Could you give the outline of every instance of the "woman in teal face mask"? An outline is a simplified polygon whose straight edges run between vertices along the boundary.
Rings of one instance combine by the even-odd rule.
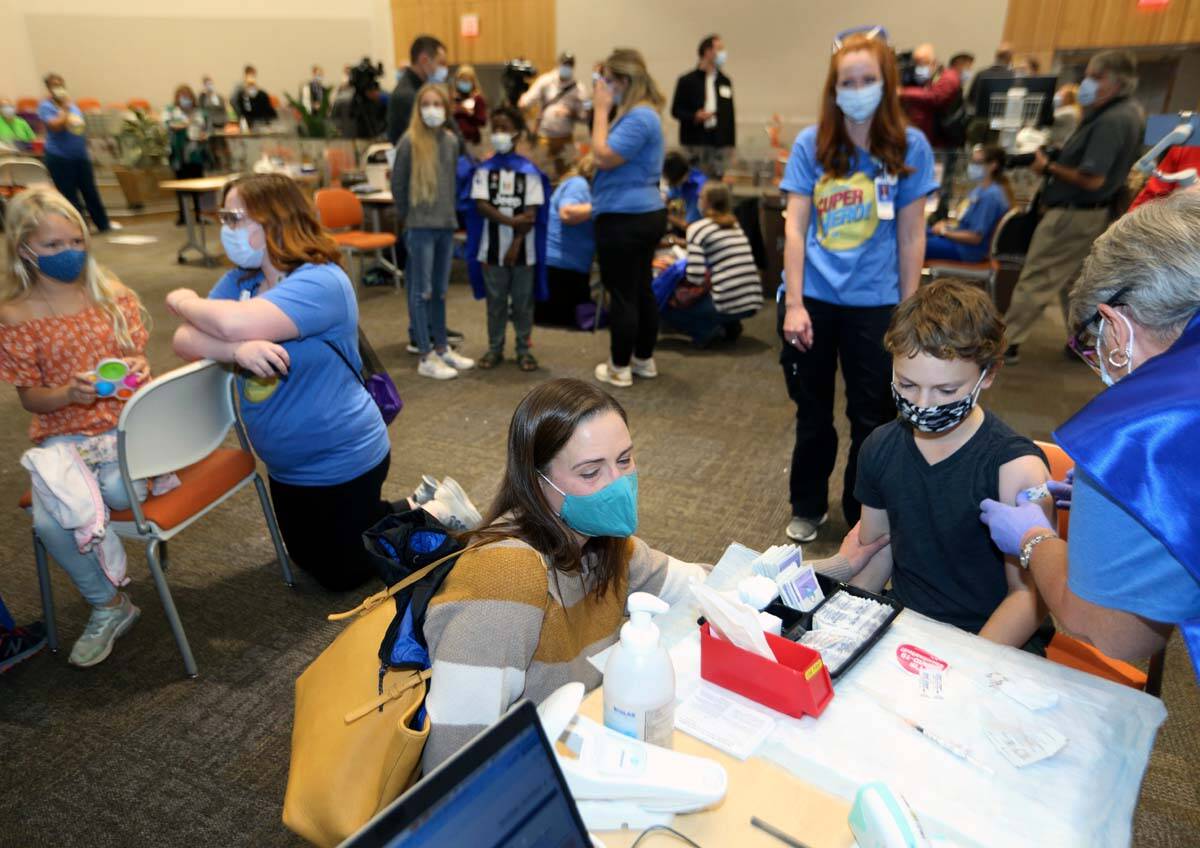
[[[562,379],[542,383],[525,396],[513,416],[508,433],[507,466],[498,493],[480,529],[463,538],[466,545],[484,544],[462,555],[429,606],[424,628],[434,676],[426,703],[433,727],[423,755],[426,770],[445,759],[524,696],[537,703],[566,682],[581,681],[590,689],[600,684],[602,675],[586,660],[612,644],[624,619],[625,600],[632,591],[650,592],[671,603],[683,597],[690,583],[703,581],[709,567],[682,562],[654,550],[633,534],[637,526],[637,471],[625,411],[608,393],[582,380]]]

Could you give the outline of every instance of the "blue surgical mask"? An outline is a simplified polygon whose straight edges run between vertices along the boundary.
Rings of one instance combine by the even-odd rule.
[[[448,77],[448,69],[446,65],[436,66],[430,77],[430,81],[434,83],[444,83]]]
[[[461,79],[456,82],[456,86],[459,92],[463,94],[469,94],[473,89],[473,85],[470,80]]]
[[[87,264],[87,252],[83,250],[66,249],[56,253],[47,255],[35,254],[37,266],[41,274],[51,279],[65,283],[71,283],[79,279]]]
[[[184,96],[179,98],[179,104],[180,108],[184,109],[188,109],[193,106],[193,102],[192,98]]]
[[[967,165],[967,175],[970,180],[974,182],[982,181],[986,175],[986,168],[984,164],[972,162]]]
[[[612,101],[613,105],[619,106],[622,100],[623,92],[619,91],[614,88],[611,89],[612,95]]]
[[[914,69],[914,77],[918,82],[923,83],[928,82],[932,75],[932,66],[928,65],[917,65]]]
[[[570,528],[583,535],[590,537],[609,537],[624,538],[633,535],[637,527],[637,500],[638,484],[636,472],[618,477],[605,487],[587,495],[573,495],[565,493],[545,476],[539,472],[543,480],[562,495],[564,499],[559,516]]]
[[[883,84],[879,81],[867,85],[860,88],[838,88],[836,94],[836,102],[841,111],[852,121],[856,123],[863,123],[871,118],[882,100]]]
[[[1095,78],[1087,77],[1079,85],[1077,95],[1077,100],[1079,105],[1086,108],[1094,104],[1098,95],[1099,83]]]
[[[714,61],[716,67],[721,68],[726,64],[728,57],[727,50],[722,50],[717,52]]]
[[[960,84],[963,89],[967,88],[974,77],[974,72],[971,70],[964,70],[960,72]]]
[[[265,250],[260,248],[256,249],[250,245],[248,230],[244,227],[232,228],[224,224],[221,229],[221,242],[227,256],[238,268],[253,269],[261,268],[265,255]]]
[[[558,72],[559,78],[564,82],[569,81],[573,78],[574,72],[574,66],[567,64],[559,65]]]

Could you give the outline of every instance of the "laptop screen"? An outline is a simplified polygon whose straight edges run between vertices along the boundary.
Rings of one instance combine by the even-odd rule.
[[[543,848],[587,848],[591,844],[538,721],[535,707],[526,701],[403,796],[353,840],[353,845],[377,845],[389,848],[419,848],[423,846],[471,846],[475,848]]]

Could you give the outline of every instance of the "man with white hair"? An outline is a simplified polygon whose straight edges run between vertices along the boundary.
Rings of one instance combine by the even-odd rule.
[[[924,133],[933,148],[941,150],[957,147],[963,143],[965,128],[965,111],[962,116],[961,126],[949,127],[943,119],[962,107],[962,87],[959,72],[952,67],[946,67],[938,62],[933,44],[925,43],[915,48],[912,53],[914,79],[917,85],[905,85],[899,92],[902,106],[912,124]]]
[[[1067,294],[1096,238],[1109,226],[1113,206],[1138,155],[1143,133],[1143,113],[1131,96],[1137,85],[1135,58],[1128,51],[1112,50],[1098,53],[1090,60],[1078,93],[1078,103],[1084,110],[1083,120],[1053,160],[1042,150],[1037,151],[1031,169],[1047,178],[1040,198],[1044,213],[1036,229],[1005,318],[1010,346],[1005,359],[1009,365],[1019,362],[1019,349],[1048,303],[1059,297],[1068,332]]]

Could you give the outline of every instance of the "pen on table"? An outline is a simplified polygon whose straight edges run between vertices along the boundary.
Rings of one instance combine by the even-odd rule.
[[[752,816],[750,820],[751,825],[761,830],[792,848],[809,848],[806,844],[801,842],[771,825],[756,817]]]

